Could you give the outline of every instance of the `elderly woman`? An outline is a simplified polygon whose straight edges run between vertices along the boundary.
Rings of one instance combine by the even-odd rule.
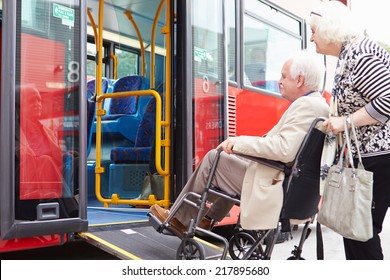
[[[365,169],[373,172],[374,176],[372,217],[373,217],[373,238],[364,243],[344,238],[344,246],[347,259],[383,259],[383,256],[379,234],[388,208],[390,204],[390,125],[389,121],[390,113],[390,54],[376,43],[363,35],[357,30],[351,13],[346,6],[337,1],[329,1],[311,13],[311,42],[315,43],[317,53],[334,56],[338,58],[332,94],[337,103],[337,117],[330,117],[324,124],[328,132],[336,134],[344,131],[344,118],[349,124],[353,123],[357,129],[357,135]],[[356,158],[356,146],[353,154]]]

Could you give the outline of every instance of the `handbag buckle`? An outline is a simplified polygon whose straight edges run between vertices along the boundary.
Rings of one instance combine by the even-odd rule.
[[[341,187],[340,186],[340,185],[342,178],[342,170],[343,168],[339,166],[335,167],[334,168],[328,176],[330,176],[329,180],[328,181],[329,186],[337,188]]]
[[[357,180],[357,175],[355,171],[353,171],[351,177],[350,183],[350,187],[349,191],[351,192],[354,192],[356,188]]]

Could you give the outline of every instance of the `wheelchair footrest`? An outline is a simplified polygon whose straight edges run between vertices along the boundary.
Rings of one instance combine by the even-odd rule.
[[[148,213],[149,218],[149,222],[156,231],[165,235],[174,235],[168,228],[167,230],[167,226],[166,226],[156,217],[152,214],[150,213]]]

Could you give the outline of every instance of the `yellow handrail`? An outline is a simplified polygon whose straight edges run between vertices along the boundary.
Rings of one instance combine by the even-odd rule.
[[[98,51],[98,45],[97,41],[98,39],[97,28],[95,22],[93,18],[92,13],[90,8],[87,9],[87,14],[90,20],[93,30],[94,34],[95,42],[96,51]]]
[[[98,60],[96,74],[96,79],[95,83],[96,87],[97,106],[96,113],[96,156],[95,179],[95,186],[96,184],[95,192],[97,197],[102,195],[100,193],[101,181],[101,174],[104,173],[104,169],[101,165],[101,154],[102,132],[102,115],[105,115],[105,110],[103,110],[103,99],[99,97],[103,96],[102,89],[102,54],[103,32],[103,26],[104,0],[99,0],[98,27],[98,40],[96,41],[98,45],[97,47],[98,49],[97,54]]]
[[[155,43],[156,31],[157,27],[158,19],[160,16],[161,11],[164,4],[165,0],[161,0],[161,1],[156,12],[155,17],[153,23],[152,31],[151,44],[151,53],[150,64],[151,62],[150,69],[150,80],[151,88],[155,88]]]
[[[166,26],[161,30],[166,36],[166,90],[165,97],[166,101],[165,120],[160,124],[165,127],[164,141],[163,143],[165,144],[164,149],[165,153],[164,154],[164,167],[166,172],[170,175],[170,147],[171,147],[169,139],[171,139],[170,131],[171,115],[171,108],[170,104],[171,96],[171,50],[171,31],[170,33],[171,19],[170,17],[171,13],[171,9],[170,0],[166,0]],[[170,194],[169,183],[169,176],[164,176],[164,198],[169,198]],[[169,203],[167,204],[161,204],[162,206],[169,207]],[[157,162],[157,153],[156,155],[156,164]],[[160,145],[159,150],[161,150]],[[161,160],[161,154],[160,157]]]
[[[98,97],[96,101],[101,102],[105,99],[110,98],[117,98],[129,96],[137,96],[152,95],[156,100],[156,149],[162,146],[161,139],[157,136],[161,135],[162,119],[161,121],[162,109],[162,102],[160,94],[156,91],[152,89],[144,90],[123,92],[107,93]],[[164,199],[157,201],[153,194],[146,200],[121,199],[118,194],[112,194],[111,198],[106,198],[102,197],[100,190],[100,184],[96,186],[96,195],[99,201],[103,202],[105,207],[108,207],[108,204],[120,204],[143,205],[152,205],[156,203],[165,206],[169,206],[169,196],[164,195]],[[156,165],[157,170],[160,174],[165,175],[169,175],[169,170],[162,170],[161,166]],[[156,153],[156,162],[161,162],[161,157],[160,153]],[[100,178],[100,174],[97,174]],[[98,159],[95,160],[98,161]]]
[[[96,118],[96,145],[95,190],[96,197],[107,207],[111,204],[149,205],[158,204],[167,208],[170,204],[169,195],[169,182],[170,168],[169,163],[170,157],[170,117],[171,111],[170,107],[171,89],[170,84],[171,74],[171,57],[170,9],[169,0],[167,0],[166,19],[166,26],[162,29],[162,33],[166,34],[166,96],[166,101],[165,120],[162,120],[162,102],[161,97],[158,92],[152,89],[136,91],[110,93],[102,94],[102,56],[103,22],[104,0],[99,0],[99,21],[97,38],[96,42],[97,48],[96,89],[96,99],[97,103]],[[164,199],[157,201],[154,195],[150,195],[148,200],[120,199],[119,194],[112,194],[112,198],[104,198],[101,194],[101,174],[105,171],[101,164],[102,124],[102,116],[106,113],[103,107],[103,101],[107,98],[116,98],[128,96],[141,96],[144,95],[152,95],[156,100],[156,139],[155,143],[156,151],[156,157],[155,162],[158,173],[164,176]],[[143,42],[139,31],[134,22],[140,41],[143,63],[143,70],[142,75],[145,76],[144,67],[145,61]],[[164,150],[164,168],[161,164],[162,159],[161,152],[163,146]],[[129,19],[133,22],[132,17],[130,12],[125,12]],[[164,127],[164,139],[162,139],[162,127]]]
[[[142,73],[141,71],[142,76],[145,76],[145,65],[146,63],[144,46],[142,37],[138,27],[133,18],[130,11],[125,11],[124,13],[133,25],[134,28],[137,34],[138,39],[140,44],[141,53],[142,63]]]
[[[113,60],[113,69],[114,67],[113,76],[114,80],[118,79],[117,78],[117,62],[118,60],[116,55],[112,52],[111,51],[110,56]]]

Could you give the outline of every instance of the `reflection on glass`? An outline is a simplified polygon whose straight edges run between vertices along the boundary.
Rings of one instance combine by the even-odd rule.
[[[235,10],[235,0],[230,0],[225,2],[226,11],[225,13],[226,15],[227,33],[226,35],[228,44],[227,50],[228,50],[227,54],[228,64],[228,79],[234,81],[236,81],[236,33],[235,35],[236,30],[236,26],[235,21],[236,21]]]
[[[78,213],[78,205],[76,197],[78,193],[78,162],[80,127],[79,109],[81,68],[80,63],[80,22],[78,1],[74,0],[58,3],[51,0],[30,0],[22,1],[18,6],[17,17],[15,87],[15,118],[15,218],[20,219],[27,219],[32,220],[39,219],[38,205],[48,203],[59,203],[59,218],[77,217]]]
[[[194,168],[198,165],[208,151],[216,147],[222,140],[224,135],[223,131],[224,129],[223,120],[224,88],[222,83],[224,74],[223,39],[221,0],[217,1],[198,0],[194,2],[193,17],[193,39],[194,49],[193,58],[194,62],[193,75],[194,79],[193,83],[194,87],[193,98],[193,135],[194,143],[193,152],[194,156],[193,160]]]
[[[47,127],[41,122],[42,110],[42,100],[40,92],[34,86],[22,86],[20,89],[20,149],[20,199],[57,198],[62,196],[62,150],[57,137],[57,132]]]
[[[293,53],[299,51],[301,48],[301,39],[281,31],[247,15],[244,18],[244,84],[247,85],[275,92],[279,92],[278,86],[278,82],[280,75],[280,70],[284,61]]]

